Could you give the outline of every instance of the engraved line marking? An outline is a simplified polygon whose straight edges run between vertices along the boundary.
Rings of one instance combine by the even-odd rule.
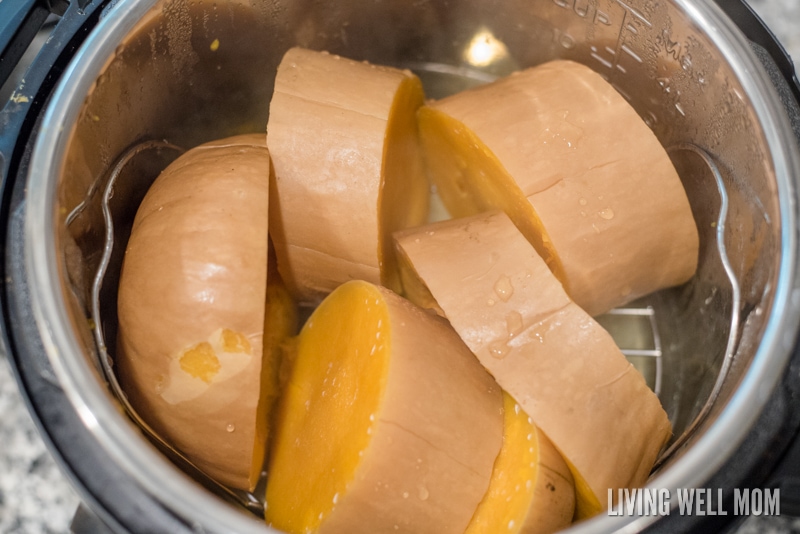
[[[631,49],[626,45],[624,43],[621,47],[621,49],[633,58],[639,63],[643,63],[643,61],[640,56],[639,56]]]
[[[616,2],[647,25],[647,26],[652,28],[653,26],[642,14],[635,9],[631,7],[621,0],[615,0]]]
[[[611,62],[603,58],[599,55],[595,53],[592,53],[591,56],[592,57],[608,68],[612,68],[613,66]]]

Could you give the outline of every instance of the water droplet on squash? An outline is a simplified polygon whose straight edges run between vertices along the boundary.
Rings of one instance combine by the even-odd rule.
[[[500,340],[494,342],[489,345],[489,351],[492,357],[498,359],[502,359],[506,357],[510,351],[510,348],[504,341]]]
[[[494,286],[494,290],[497,295],[503,302],[507,302],[511,297],[513,295],[514,289],[508,276],[504,275],[498,278]]]
[[[612,209],[608,208],[604,209],[597,213],[600,217],[606,220],[610,220],[614,218],[614,213]]]
[[[512,338],[517,335],[522,331],[524,327],[522,315],[517,311],[510,311],[506,316],[506,324],[509,338]]]

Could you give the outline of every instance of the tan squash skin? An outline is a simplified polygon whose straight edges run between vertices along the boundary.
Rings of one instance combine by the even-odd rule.
[[[261,397],[262,355],[267,287],[269,156],[263,135],[245,135],[208,143],[190,150],[164,170],[148,192],[137,213],[124,261],[119,289],[119,378],[133,406],[161,436],[184,452],[201,469],[225,485],[248,490],[254,486],[261,469],[265,447],[266,419],[256,414],[265,411]],[[234,333],[227,355],[216,354],[218,368],[205,351],[184,353],[222,329]],[[276,306],[285,306],[281,299]]]
[[[462,534],[488,487],[494,462],[501,447],[503,432],[503,401],[500,389],[446,322],[387,290],[358,280],[344,284],[325,299],[300,332],[298,353],[287,389],[281,400],[267,486],[267,523],[288,532],[352,533]],[[354,427],[351,433],[339,434],[346,424]],[[369,364],[383,367],[365,372]],[[352,339],[363,335],[366,345]],[[358,365],[340,363],[358,361]]]
[[[412,270],[420,285],[424,285],[461,337],[504,390],[514,397],[583,478],[597,498],[604,502],[608,489],[641,487],[645,482],[659,452],[671,434],[671,425],[658,399],[647,386],[643,378],[625,358],[607,332],[569,298],[541,258],[503,212],[495,212],[444,222],[394,234],[406,268]],[[588,502],[580,503],[578,517],[586,517]]]
[[[697,269],[698,235],[686,194],[675,170],[660,142],[623,97],[590,68],[570,61],[553,61],[435,102],[419,111],[420,129],[427,160],[434,170],[431,174],[449,211],[455,216],[473,215],[494,207],[505,210],[549,264],[576,303],[594,316],[653,291],[686,282]],[[479,158],[487,167],[486,175],[467,176],[477,165],[466,154]]]
[[[267,129],[267,140],[275,169],[270,216],[271,232],[278,256],[279,272],[300,301],[315,303],[343,282],[354,279],[361,279],[401,290],[394,265],[391,231],[424,223],[428,212],[429,189],[418,138],[416,111],[422,104],[424,96],[419,79],[409,72],[350,60],[322,52],[293,48],[286,53],[278,69]]]

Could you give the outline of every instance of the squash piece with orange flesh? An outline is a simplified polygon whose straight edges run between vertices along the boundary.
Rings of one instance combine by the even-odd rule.
[[[686,282],[697,269],[698,234],[683,185],[662,145],[625,99],[597,73],[578,63],[559,60],[512,74],[491,84],[471,89],[430,104],[419,111],[420,133],[431,175],[448,210],[456,218],[494,209],[504,210],[546,261],[576,303],[594,316],[653,291]]]
[[[489,490],[479,505],[465,534],[495,534],[503,531],[512,534],[548,534],[566,527],[572,522],[575,506],[575,488],[569,468],[553,444],[533,423],[531,419],[509,395],[504,392],[504,434],[503,445],[495,463]]]
[[[302,301],[315,302],[345,281],[361,279],[399,290],[390,234],[396,230],[421,224],[427,219],[429,188],[419,143],[416,112],[423,102],[424,94],[420,80],[410,72],[350,60],[322,52],[293,48],[286,53],[278,69],[269,117],[267,139],[275,170],[270,218],[271,232],[278,254],[280,272],[291,289]]]
[[[185,153],[164,170],[149,190],[137,212],[124,259],[118,295],[119,337],[117,362],[121,384],[134,408],[159,435],[183,452],[198,468],[221,482],[237,489],[252,490],[262,470],[268,431],[266,416],[276,396],[275,381],[267,380],[277,344],[291,332],[292,302],[284,298],[273,298],[267,295],[282,292],[279,278],[267,281],[269,157],[263,134],[234,137],[204,144]],[[276,317],[282,324],[270,325]]]
[[[406,281],[418,285],[409,295],[427,295],[423,301],[434,301],[477,358],[553,442],[572,469],[578,491],[578,518],[584,518],[600,511],[600,500],[611,490],[643,486],[659,452],[671,434],[671,426],[658,398],[647,386],[641,374],[628,362],[607,332],[567,296],[563,288],[533,248],[503,212],[496,211],[476,216],[441,222],[395,234]]]
[[[488,487],[493,465],[502,445],[503,425],[501,390],[445,321],[424,311],[386,289],[361,281],[348,282],[329,295],[313,313],[298,337],[292,374],[279,403],[275,440],[272,445],[266,494],[266,521],[275,528],[291,533],[396,532],[422,534],[463,533]]]
[[[262,367],[261,386],[262,398],[259,404],[261,409],[257,415],[259,423],[256,428],[264,433],[259,435],[259,441],[268,444],[275,416],[275,407],[282,391],[281,370],[285,364],[284,359],[288,358],[286,346],[297,332],[299,320],[299,311],[289,291],[278,272],[273,249],[270,245],[269,252],[268,273],[264,335],[264,354]]]

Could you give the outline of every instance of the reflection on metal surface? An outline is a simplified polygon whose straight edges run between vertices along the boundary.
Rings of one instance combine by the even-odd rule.
[[[713,387],[702,408],[692,422],[660,457],[655,466],[657,468],[678,449],[680,448],[710,413],[725,384],[734,359],[736,346],[740,330],[741,290],[736,274],[730,262],[725,242],[726,226],[728,215],[728,196],[723,178],[717,165],[711,155],[697,145],[690,143],[682,143],[667,150],[671,153],[677,151],[688,151],[698,155],[711,172],[715,180],[720,198],[720,204],[718,218],[716,222],[716,249],[726,275],[730,284],[731,309],[730,328],[722,364]]]
[[[478,67],[484,67],[492,64],[509,57],[509,53],[505,44],[499,40],[487,29],[481,29],[473,37],[464,53],[464,60],[471,65]]]

